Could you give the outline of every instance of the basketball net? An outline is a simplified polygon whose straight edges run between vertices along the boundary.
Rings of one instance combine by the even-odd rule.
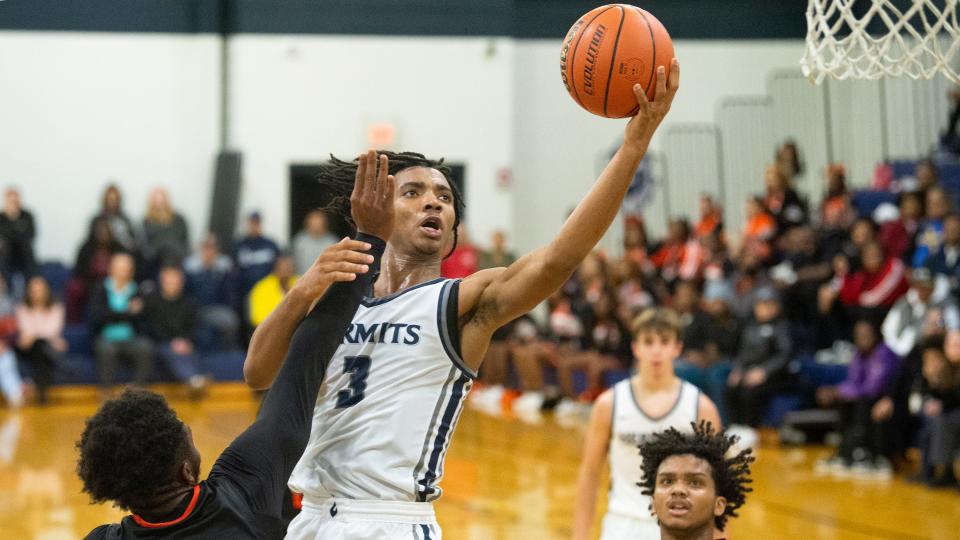
[[[960,84],[960,74],[957,69],[960,56],[960,27],[957,13],[959,0],[809,0],[806,14],[808,30],[804,55],[800,62],[804,74],[817,85],[827,76],[839,79],[878,79],[884,76],[908,76],[915,79],[930,79],[939,72],[955,83]]]

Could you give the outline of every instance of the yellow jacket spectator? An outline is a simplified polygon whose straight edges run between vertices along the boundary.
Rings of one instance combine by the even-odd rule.
[[[256,326],[263,322],[280,303],[285,295],[293,286],[298,278],[294,271],[294,260],[289,254],[282,254],[277,258],[272,272],[254,285],[248,297],[249,317],[252,325]]]

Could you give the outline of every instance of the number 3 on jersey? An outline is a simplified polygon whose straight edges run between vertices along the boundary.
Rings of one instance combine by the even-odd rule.
[[[350,374],[349,387],[338,392],[337,399],[336,408],[345,408],[354,406],[363,400],[366,387],[366,382],[371,364],[371,357],[365,356],[348,356],[344,358],[344,374]]]

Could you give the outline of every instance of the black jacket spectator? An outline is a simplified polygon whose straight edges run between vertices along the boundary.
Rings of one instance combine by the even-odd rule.
[[[31,213],[21,207],[20,196],[16,190],[10,188],[6,194],[3,212],[0,212],[0,268],[4,273],[15,272],[26,274],[32,273],[35,265],[33,243],[36,233],[34,218]]]
[[[175,299],[165,298],[158,290],[145,297],[144,322],[146,333],[156,341],[165,342],[178,338],[192,340],[195,332],[197,313],[197,307],[193,300],[185,295],[181,295]]]
[[[747,370],[757,367],[762,368],[770,377],[783,373],[789,364],[792,345],[788,324],[783,319],[776,319],[768,322],[753,321],[747,325],[741,337],[740,348],[734,364],[735,369]]]
[[[247,228],[247,234],[237,242],[234,252],[234,257],[238,269],[239,287],[239,297],[245,297],[256,283],[271,273],[275,262],[280,253],[280,249],[276,243],[262,235],[261,222],[261,217],[259,213],[255,212],[248,217]]]

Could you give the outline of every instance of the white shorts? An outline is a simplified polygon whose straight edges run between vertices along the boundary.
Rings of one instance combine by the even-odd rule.
[[[293,540],[434,540],[440,540],[442,536],[431,503],[424,503],[389,501],[369,501],[345,499],[331,499],[317,500],[304,497],[301,512],[289,525],[286,538]]]
[[[607,513],[603,519],[602,524],[601,540],[660,540],[661,536],[660,531],[660,527],[655,519],[639,519],[618,514]]]

